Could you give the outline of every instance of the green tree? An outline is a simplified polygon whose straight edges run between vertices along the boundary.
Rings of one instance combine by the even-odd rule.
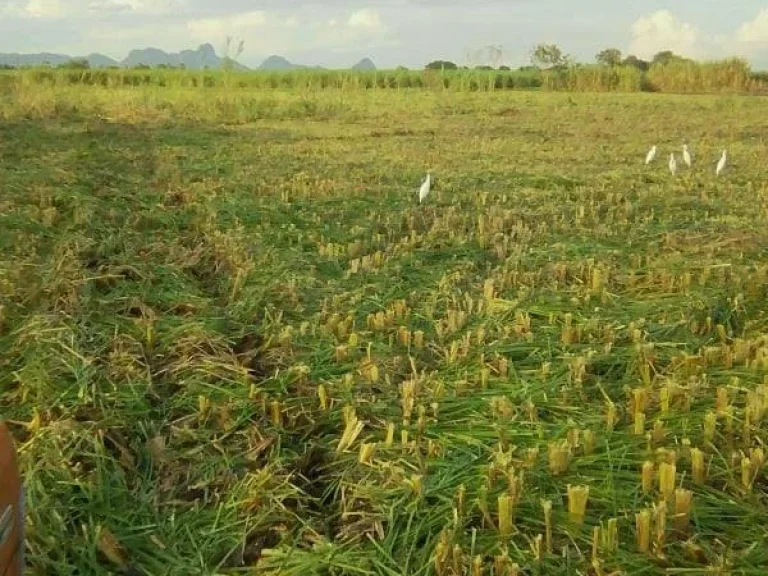
[[[452,62],[443,60],[437,60],[429,63],[425,66],[425,69],[434,70],[455,70],[458,68],[456,64]]]
[[[532,64],[540,68],[547,68],[564,66],[570,63],[570,59],[556,44],[538,44],[533,49],[530,56]]]
[[[625,66],[633,67],[638,69],[642,71],[647,71],[649,67],[649,63],[646,61],[641,59],[634,55],[629,55],[623,60],[622,64]]]
[[[672,61],[680,59],[681,58],[669,50],[665,50],[657,53],[652,59],[651,64],[667,64]]]
[[[62,68],[80,70],[89,69],[90,65],[87,59],[81,58],[83,59],[72,59],[65,63],[60,66]]]
[[[596,55],[596,59],[597,63],[606,66],[610,67],[614,67],[620,65],[622,60],[622,54],[620,50],[615,48],[608,48],[601,51]]]

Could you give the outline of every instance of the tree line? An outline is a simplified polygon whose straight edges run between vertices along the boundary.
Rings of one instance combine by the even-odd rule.
[[[616,91],[627,92],[648,91],[685,93],[708,92],[768,92],[768,72],[753,72],[747,61],[740,58],[731,58],[707,62],[698,62],[665,49],[657,53],[648,61],[631,54],[624,56],[618,48],[606,48],[595,54],[595,63],[581,63],[554,44],[538,44],[530,52],[530,65],[521,67],[511,73],[534,87],[558,91]],[[495,67],[485,65],[472,67],[471,71],[495,70],[494,86],[510,87],[505,75],[510,75],[509,68],[499,65]],[[426,71],[459,71],[470,71],[470,66],[459,66],[453,62],[445,60],[436,60],[425,65]],[[520,87],[518,81],[513,81],[514,87]]]
[[[499,47],[494,48],[479,66],[459,66],[449,60],[436,60],[417,70],[400,67],[394,70],[361,71],[345,70],[286,70],[230,75],[231,66],[223,66],[216,69],[191,71],[162,66],[90,70],[87,62],[77,61],[56,68],[40,67],[19,71],[31,84],[62,85],[98,85],[106,87],[153,85],[199,88],[216,87],[274,89],[414,89],[480,91],[541,89],[551,91],[592,92],[673,92],[678,93],[737,92],[768,93],[768,72],[752,72],[746,60],[735,58],[700,63],[663,50],[647,61],[632,55],[625,56],[617,49],[600,50],[592,64],[578,63],[554,44],[540,44],[530,51],[531,64],[512,70],[502,64],[503,60]],[[467,61],[478,60],[476,53],[468,56]]]
[[[681,63],[694,63],[695,61],[676,54],[670,50],[664,50],[655,54],[651,60],[644,60],[632,54],[625,57],[620,49],[614,48],[607,48],[598,52],[595,56],[595,63],[602,66],[611,67],[625,66],[635,68],[646,73],[654,65],[665,65],[676,62]],[[532,67],[540,69],[555,69],[576,66],[580,64],[570,55],[564,52],[558,45],[542,43],[535,46],[530,53],[530,62]],[[468,69],[470,66],[461,66],[451,61],[445,60],[435,60],[429,63],[424,67],[430,70],[447,70]],[[497,69],[503,71],[511,69],[505,65],[500,65],[496,68],[486,64],[474,66],[473,69],[488,70]],[[529,69],[529,66],[522,66],[521,70]]]

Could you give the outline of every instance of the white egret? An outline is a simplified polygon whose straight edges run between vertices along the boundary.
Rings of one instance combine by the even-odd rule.
[[[645,164],[647,165],[654,160],[657,151],[657,147],[655,144],[648,152],[645,160]]]
[[[683,156],[683,160],[688,168],[692,167],[691,166],[691,155],[689,151],[688,147],[685,143],[683,146],[683,150],[682,154]]]
[[[716,169],[716,177],[717,175],[718,177],[725,167],[726,163],[726,150],[723,150],[720,160],[718,162]]]
[[[674,153],[672,153],[671,155],[670,153],[669,164],[669,169],[673,177],[676,173],[677,167],[677,162]]]
[[[421,185],[419,192],[419,203],[421,203],[428,195],[430,191],[431,183],[431,175],[428,171],[426,178]]]

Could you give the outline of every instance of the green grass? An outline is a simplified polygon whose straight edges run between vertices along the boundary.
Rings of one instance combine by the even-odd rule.
[[[353,91],[368,90],[401,90],[422,89],[465,92],[539,89],[555,91],[593,92],[746,93],[757,93],[766,91],[766,73],[751,70],[748,62],[735,58],[712,61],[682,60],[653,64],[646,72],[632,66],[610,67],[592,64],[581,64],[544,70],[534,67],[506,70],[461,69],[447,70],[387,70],[365,71],[308,69],[304,70],[231,72],[227,70],[121,69],[83,69],[39,67],[0,71],[0,90],[19,86],[29,88],[76,86],[126,87],[204,89],[221,88],[269,91],[276,90],[312,91],[333,90]]]
[[[741,454],[758,457],[766,435],[768,193],[764,181],[766,115],[762,99],[751,97],[525,93],[383,92],[281,92],[61,86],[0,95],[0,407],[18,442],[28,498],[28,553],[31,574],[442,574],[512,574],[516,562],[523,574],[764,574],[768,571],[766,469],[753,463],[742,485]],[[677,532],[672,511],[660,547],[638,552],[634,515],[660,501],[657,478],[650,493],[641,491],[641,464],[674,458],[658,449],[676,450],[676,485],[694,492],[689,529]],[[599,569],[592,565],[592,528],[618,518],[618,548],[598,550]],[[584,525],[569,521],[568,485],[590,487]],[[694,168],[670,177],[665,158],[685,141],[693,148]],[[549,471],[548,446],[569,439],[573,460],[562,475]],[[694,484],[686,441],[704,452],[709,469],[704,484]],[[505,493],[517,498],[510,534],[499,532],[498,501]],[[716,408],[718,386],[729,394],[711,442],[705,437],[704,418]],[[546,532],[541,500],[552,501],[552,552],[534,542]],[[633,389],[646,398],[644,433],[634,434]],[[436,176],[436,186],[424,206],[415,197],[426,168]],[[336,448],[355,417],[363,426],[344,451]],[[721,179],[713,176],[721,149],[729,151],[729,164]],[[661,146],[656,164],[644,167],[644,155],[652,143]],[[362,443],[378,443],[370,460],[360,463]],[[618,419],[610,431],[605,418],[609,399]],[[661,390],[673,390],[668,412],[661,409]],[[585,430],[594,433],[594,450],[584,445]]]

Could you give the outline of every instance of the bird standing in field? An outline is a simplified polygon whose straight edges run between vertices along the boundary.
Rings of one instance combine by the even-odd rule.
[[[683,147],[683,153],[682,151],[683,160],[687,167],[690,168],[691,166],[691,155],[689,151],[688,146],[684,144]]]
[[[428,195],[430,191],[431,183],[431,175],[428,171],[426,178],[421,185],[419,192],[419,203],[421,203],[425,200]]]
[[[669,164],[669,169],[673,177],[676,173],[677,167],[677,162],[674,153],[672,153],[671,155],[670,153]]]
[[[645,160],[645,164],[647,165],[654,160],[657,151],[657,147],[655,144],[648,152]]]
[[[716,169],[716,177],[717,175],[718,177],[725,167],[726,163],[726,150],[723,150],[720,160],[718,162]]]

